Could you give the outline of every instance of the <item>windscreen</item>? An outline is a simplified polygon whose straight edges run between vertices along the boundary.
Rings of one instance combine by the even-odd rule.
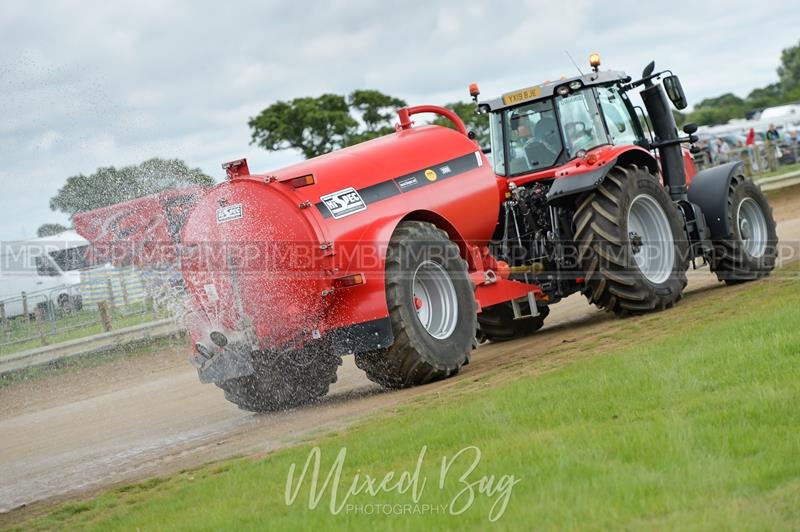
[[[563,149],[551,100],[547,100],[520,106],[505,112],[505,129],[508,146],[509,175],[515,175],[540,170],[554,165]]]
[[[593,148],[600,145],[609,143],[597,105],[592,90],[588,89],[576,92],[566,96],[557,98],[557,106],[569,158],[575,157],[579,151]]]
[[[70,271],[79,270],[87,268],[91,265],[88,259],[89,246],[86,245],[49,252],[52,258],[62,271]]]

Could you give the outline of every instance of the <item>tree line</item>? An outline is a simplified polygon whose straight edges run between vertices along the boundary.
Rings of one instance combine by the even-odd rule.
[[[695,123],[699,125],[714,125],[727,123],[730,119],[745,118],[750,118],[756,113],[766,108],[800,101],[800,41],[797,45],[781,50],[780,65],[777,69],[778,80],[764,87],[754,89],[744,99],[729,92],[718,96],[701,100],[688,115],[684,115],[686,121]]]
[[[407,105],[403,99],[371,89],[357,89],[346,95],[326,93],[316,97],[305,96],[273,103],[249,120],[251,143],[270,151],[296,149],[307,159],[385,135],[393,132],[397,109]],[[92,174],[71,176],[50,201],[50,209],[72,215],[78,213],[160,192],[167,189],[193,185],[212,185],[215,181],[198,168],[190,168],[182,160],[153,158],[140,164],[116,168],[112,166],[99,168]],[[755,89],[744,99],[730,93],[701,100],[689,114],[673,111],[679,126],[688,121],[703,125],[722,124],[733,118],[745,118],[766,107],[800,101],[800,44],[782,50],[777,82]],[[479,145],[488,146],[489,127],[488,114],[475,114],[475,105],[470,102],[461,101],[447,104],[464,122],[467,128],[475,133]],[[68,228],[59,224],[43,224],[37,232],[39,236],[49,236]],[[449,120],[437,116],[432,123],[453,128]]]
[[[406,106],[405,100],[368,88],[352,91],[349,95],[325,94],[318,97],[301,97],[286,101],[275,102],[249,120],[253,143],[269,151],[296,149],[307,159],[388,134],[394,131],[397,109]],[[50,210],[66,213],[72,218],[75,214],[153,194],[169,189],[193,185],[213,185],[213,178],[177,159],[166,160],[154,158],[140,164],[117,168],[112,166],[99,168],[92,174],[71,176],[50,200]],[[468,128],[476,132],[479,141],[488,143],[488,116],[475,114],[474,105],[464,102],[448,104],[464,121]],[[69,228],[61,224],[47,223],[38,228],[37,235],[41,237],[55,235]],[[439,118],[433,123],[453,127],[449,121]]]
[[[248,122],[252,132],[252,143],[260,146],[269,151],[277,151],[285,149],[297,149],[308,159],[341,148],[353,145],[394,132],[396,110],[407,105],[404,100],[378,91],[379,90],[354,90],[350,95],[324,94],[318,97],[301,97],[286,101],[278,101],[263,110]],[[475,114],[473,103],[456,102],[447,105],[461,117],[469,129],[473,129],[480,140],[488,141],[488,117]],[[434,123],[451,127],[451,122],[439,117]]]

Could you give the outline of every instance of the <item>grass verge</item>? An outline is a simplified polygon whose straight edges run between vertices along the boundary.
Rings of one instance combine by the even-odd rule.
[[[487,528],[490,515],[498,516],[506,492],[507,506],[495,525],[505,529],[796,529],[800,524],[800,310],[796,267],[766,281],[696,294],[673,310],[641,318],[612,322],[602,337],[566,343],[539,358],[520,352],[520,358],[481,378],[465,378],[442,394],[428,394],[385,415],[315,442],[258,458],[234,460],[114,490],[87,501],[64,504],[51,513],[23,524],[20,528],[143,529],[402,529]],[[337,513],[330,510],[332,478],[316,509],[309,509],[310,479],[306,478],[293,504],[285,504],[286,476],[293,463],[302,468],[314,444],[321,449],[320,488],[342,448],[347,450],[335,500],[344,508]],[[411,492],[360,493],[342,501],[355,478],[382,478],[387,474],[413,473],[424,445],[425,452],[417,478],[424,483],[416,507]],[[564,365],[548,371],[547,358],[565,359]],[[442,474],[442,457],[454,461],[446,474]],[[482,458],[471,471],[475,450],[479,448]],[[366,514],[367,505],[385,505]],[[437,508],[418,515],[425,505]],[[518,481],[509,491],[509,476]],[[466,507],[459,516],[450,512]]]
[[[27,321],[20,317],[9,320],[0,327],[0,357],[11,354],[48,345],[54,345],[64,342],[103,333],[104,329],[97,311],[89,309],[84,309],[73,314],[59,317],[56,321],[39,323],[34,320]],[[123,311],[112,311],[111,315],[113,329],[118,329],[149,322],[162,318],[156,313],[146,311],[144,304],[133,304]]]
[[[795,172],[800,170],[800,164],[789,164],[782,166],[778,167],[775,171],[770,171],[756,174],[752,177],[757,181],[767,178],[779,176],[790,173]]]
[[[63,358],[49,363],[0,374],[0,390],[16,383],[33,380],[45,377],[50,378],[72,371],[96,367],[111,362],[156,354],[171,348],[185,348],[187,344],[181,332],[177,337],[170,337],[158,339],[145,339],[132,341],[120,346],[112,347],[107,350]]]

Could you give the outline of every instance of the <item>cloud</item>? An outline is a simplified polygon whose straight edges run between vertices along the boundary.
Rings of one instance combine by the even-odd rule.
[[[37,136],[31,146],[32,149],[36,151],[48,151],[58,142],[63,138],[59,132],[54,130],[48,130]]]
[[[600,51],[606,67],[637,72],[651,59],[679,73],[691,101],[731,91],[744,96],[750,89],[774,81],[780,49],[797,43],[795,4],[788,2],[672,2],[669,8],[643,2],[559,2],[502,0],[494,2],[408,0],[401,5],[363,0],[288,2],[245,1],[224,3],[184,0],[170,1],[86,2],[80,1],[7,2],[0,14],[0,174],[4,187],[0,239],[30,237],[41,222],[66,221],[63,215],[49,211],[48,202],[69,175],[92,172],[99,166],[134,164],[155,156],[178,157],[221,180],[221,162],[247,156],[252,169],[264,171],[298,160],[296,152],[271,154],[251,145],[247,119],[276,100],[326,92],[347,93],[357,88],[376,88],[414,104],[447,102],[467,98],[466,85],[477,80],[486,96],[575,72],[563,50],[568,50],[582,66],[589,52]]]

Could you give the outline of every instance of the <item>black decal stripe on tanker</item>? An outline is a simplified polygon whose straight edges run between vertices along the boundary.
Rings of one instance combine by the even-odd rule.
[[[407,192],[450,178],[482,166],[482,161],[478,152],[471,152],[454,159],[424,168],[409,174],[394,178],[356,190],[366,205],[368,205]],[[315,204],[323,218],[331,218],[331,213],[325,203],[321,201]]]

